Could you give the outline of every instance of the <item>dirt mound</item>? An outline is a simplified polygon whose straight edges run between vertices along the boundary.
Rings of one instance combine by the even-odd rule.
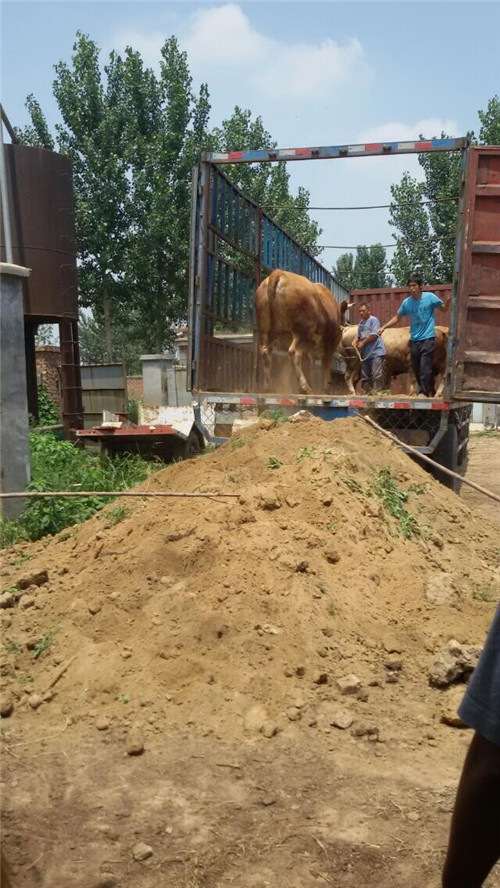
[[[428,673],[433,657],[452,638],[467,644],[482,643],[499,591],[499,567],[494,528],[358,418],[328,422],[310,418],[303,422],[261,423],[248,428],[216,452],[167,468],[148,480],[149,490],[237,493],[237,499],[123,499],[93,519],[49,539],[11,550],[1,573],[11,606],[2,609],[4,694],[13,707],[10,723],[24,717],[38,728],[60,725],[63,718],[121,732],[139,720],[146,735],[168,725],[196,736],[212,734],[226,741],[272,736],[276,731],[342,728],[350,735],[381,739],[408,734],[442,705],[443,692],[429,687]]]

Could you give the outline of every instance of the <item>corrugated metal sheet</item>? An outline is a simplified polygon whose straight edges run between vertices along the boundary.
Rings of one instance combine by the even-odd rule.
[[[101,424],[103,409],[121,415],[127,415],[127,383],[125,365],[121,363],[109,363],[107,364],[81,365],[82,388],[84,415],[84,428],[88,429]]]

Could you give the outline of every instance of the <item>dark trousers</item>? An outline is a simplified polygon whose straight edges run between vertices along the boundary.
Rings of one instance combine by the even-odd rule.
[[[434,387],[434,383],[432,366],[435,343],[435,337],[419,341],[410,341],[410,352],[412,369],[416,378],[419,393],[429,396],[433,395]]]
[[[365,392],[369,392],[373,387],[377,392],[384,388],[384,376],[385,360],[384,356],[373,356],[362,360],[361,365],[361,377],[362,387]]]

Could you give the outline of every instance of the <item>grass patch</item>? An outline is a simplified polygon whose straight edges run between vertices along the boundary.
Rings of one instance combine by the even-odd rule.
[[[231,450],[235,450],[244,446],[246,442],[244,438],[241,437],[236,439],[231,442]]]
[[[58,491],[72,491],[125,490],[142,482],[152,473],[163,467],[161,463],[147,461],[135,454],[126,454],[111,458],[105,454],[96,455],[81,449],[68,441],[58,439],[52,434],[43,434],[34,430],[30,434],[31,472],[32,480],[27,489],[42,492]],[[37,540],[44,536],[58,533],[65,528],[83,522],[114,499],[111,497],[88,496],[83,499],[29,499],[18,521],[4,520],[0,522],[0,547],[4,548],[23,540]]]
[[[300,451],[297,457],[297,461],[300,462],[305,459],[317,459],[317,454],[316,449],[312,446],[310,447],[303,447]]]
[[[131,512],[130,508],[124,505],[119,505],[112,509],[104,516],[109,525],[115,525],[119,523],[126,518],[130,516]]]
[[[53,637],[56,629],[59,623],[55,623],[48,627],[48,628],[42,637],[35,645],[33,649],[33,658],[38,659],[44,651],[50,648],[53,641]]]
[[[123,704],[127,704],[128,703],[132,700],[132,696],[129,694],[121,694],[116,697],[117,701]]]
[[[400,488],[392,475],[390,467],[386,467],[376,473],[368,492],[375,497],[382,505],[386,513],[395,520],[398,529],[406,539],[417,538],[426,538],[429,534],[429,527],[421,525],[417,517],[408,512],[405,505],[409,497],[408,491]],[[388,529],[392,533],[391,525],[387,522]]]

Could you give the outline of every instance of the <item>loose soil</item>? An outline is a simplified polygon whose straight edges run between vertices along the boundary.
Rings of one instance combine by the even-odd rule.
[[[18,604],[1,610],[4,696],[14,709],[3,721],[3,815],[5,847],[18,888],[158,888],[360,886],[437,888],[456,784],[471,732],[441,723],[444,708],[455,707],[464,687],[439,690],[429,685],[428,672],[435,655],[449,640],[482,645],[500,593],[498,527],[443,486],[359,418],[325,422],[307,417],[304,422],[252,425],[214,453],[172,466],[149,478],[147,489],[213,493],[212,498],[123,500],[125,516],[112,505],[95,518],[49,539],[9,550],[2,569],[3,588],[28,586]],[[392,517],[374,490],[377,474],[386,468],[407,497],[401,522]],[[446,592],[444,606],[428,600],[436,584]],[[47,570],[48,582],[28,583]],[[491,875],[488,887],[500,886],[500,875]],[[341,694],[343,680],[355,693]]]

